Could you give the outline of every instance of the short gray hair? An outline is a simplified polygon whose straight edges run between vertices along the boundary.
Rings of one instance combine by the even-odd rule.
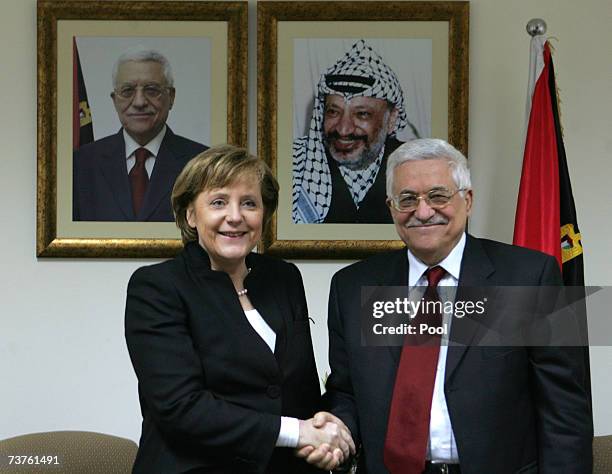
[[[162,67],[165,80],[168,87],[174,87],[174,80],[171,65],[165,56],[157,50],[149,49],[145,49],[141,47],[136,47],[138,48],[126,50],[116,61],[113,67],[112,76],[113,88],[118,87],[117,78],[119,67],[123,64],[130,61],[139,62],[154,62],[159,63]]]
[[[458,189],[471,189],[471,180],[470,171],[466,157],[458,150],[444,140],[431,138],[426,138],[422,139],[417,139],[406,142],[389,155],[386,172],[386,189],[388,197],[392,197],[394,171],[396,167],[408,161],[414,161],[438,159],[444,159],[448,161],[453,180]]]

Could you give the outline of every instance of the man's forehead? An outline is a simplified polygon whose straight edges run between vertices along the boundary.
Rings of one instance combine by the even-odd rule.
[[[155,76],[163,80],[163,67],[160,63],[153,61],[127,61],[118,65],[117,74],[118,78],[125,80],[137,79],[140,75]]]
[[[395,181],[403,188],[408,188],[412,186],[418,186],[425,185],[428,190],[435,187],[447,187],[454,184],[451,170],[450,161],[444,158],[434,158],[423,160],[411,160],[403,162],[394,169]]]
[[[337,94],[328,94],[326,97],[326,106],[336,105],[342,107],[346,104],[352,107],[365,107],[379,109],[388,105],[387,100],[371,97],[359,96],[346,100],[344,96]]]

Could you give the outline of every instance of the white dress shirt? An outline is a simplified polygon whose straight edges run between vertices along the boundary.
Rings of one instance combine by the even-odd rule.
[[[138,148],[144,147],[149,151],[150,155],[145,161],[145,166],[149,179],[151,177],[157,156],[167,129],[165,124],[161,131],[149,142],[143,146],[139,145],[123,128],[123,134],[125,145],[126,166],[128,174],[135,165],[136,161],[135,152]]]
[[[253,328],[264,341],[273,353],[274,352],[276,339],[276,334],[255,308],[251,310],[245,310],[244,312],[248,321]],[[282,416],[280,431],[276,443],[276,447],[289,447],[293,448],[297,447],[299,436],[299,420],[296,418]]]
[[[432,401],[429,430],[429,438],[426,458],[434,462],[459,463],[458,453],[444,392],[444,385],[446,364],[448,336],[443,336],[438,359]],[[447,272],[437,286],[456,287],[459,279],[462,259],[466,241],[465,232],[460,240],[447,257],[438,264]],[[408,249],[408,261],[409,265],[408,284],[411,291],[415,286],[426,287],[428,283],[424,273],[430,267],[414,256]],[[449,334],[453,316],[444,314],[443,324],[447,325]],[[441,301],[451,297],[454,292],[440,292]]]

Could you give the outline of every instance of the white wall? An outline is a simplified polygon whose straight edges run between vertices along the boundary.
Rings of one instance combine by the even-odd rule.
[[[2,56],[0,87],[2,91],[0,181],[4,204],[0,209],[2,243],[0,250],[0,439],[27,432],[60,429],[81,429],[105,432],[138,439],[140,418],[135,381],[124,344],[122,325],[126,282],[134,269],[150,260],[38,260],[35,256],[36,192],[36,0],[3,0],[0,24],[0,49]],[[557,37],[555,62],[561,94],[565,140],[582,234],[586,248],[585,264],[587,284],[611,285],[612,250],[608,247],[612,233],[610,176],[612,152],[611,85],[612,3],[606,0],[515,0],[475,0],[471,2],[470,37],[470,122],[469,149],[477,198],[470,230],[475,234],[510,242],[521,162],[521,136],[523,127],[529,39],[523,28],[528,20],[540,16],[548,21],[550,35]],[[326,370],[327,340],[325,330],[327,285],[332,273],[348,262],[332,261],[297,262],[303,273],[311,312],[317,322],[314,331],[319,370]],[[592,349],[596,434],[612,434],[612,408],[607,401],[612,397],[612,351],[608,348]],[[250,34],[250,148],[255,151],[256,96],[255,35]],[[250,27],[256,27],[254,4],[251,0]]]

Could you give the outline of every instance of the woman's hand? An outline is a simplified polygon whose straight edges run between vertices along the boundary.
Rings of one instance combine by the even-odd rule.
[[[312,418],[308,420],[300,420],[300,433],[296,452],[297,456],[303,458],[308,462],[322,469],[330,470],[335,468],[355,453],[355,446],[350,431],[340,419],[327,412],[319,412]]]

